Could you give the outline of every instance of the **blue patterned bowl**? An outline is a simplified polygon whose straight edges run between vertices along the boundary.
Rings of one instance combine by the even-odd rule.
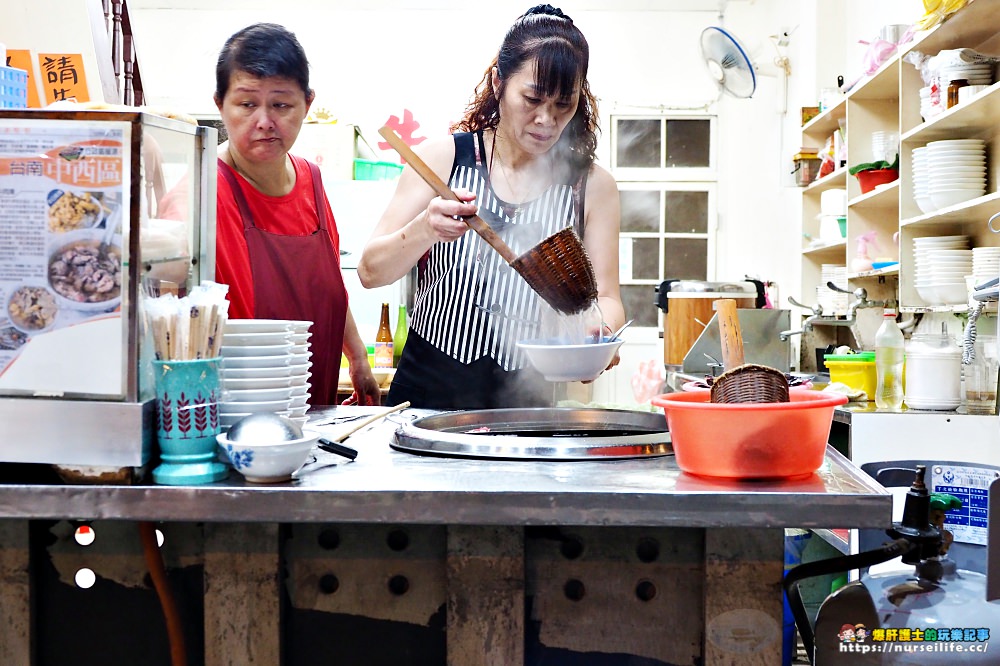
[[[319,432],[305,429],[302,437],[298,439],[268,443],[254,443],[230,442],[226,433],[219,434],[216,438],[234,469],[242,474],[249,483],[275,483],[289,480],[292,473],[298,469],[309,459],[310,451],[321,436]]]

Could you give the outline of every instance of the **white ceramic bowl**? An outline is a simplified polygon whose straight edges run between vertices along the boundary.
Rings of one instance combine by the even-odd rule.
[[[983,195],[983,189],[954,189],[952,190],[943,190],[931,193],[931,201],[939,208],[945,208],[978,198]]]
[[[289,419],[297,424],[302,428],[309,420],[309,416],[302,416],[294,417],[288,416]]]
[[[309,409],[309,405],[304,405],[297,407],[293,407],[289,409],[289,413],[290,417],[301,417],[306,415],[306,413]]]
[[[224,333],[222,343],[223,347],[245,346],[280,345],[292,343],[291,337],[293,334],[289,331],[277,331],[273,332],[231,333],[228,332]]]
[[[234,390],[226,386],[226,393],[224,397],[226,403],[233,403],[237,402],[241,403],[271,401],[286,401],[291,398],[293,389],[290,387],[266,388],[244,389]]]
[[[289,354],[292,344],[288,342],[283,343],[260,345],[238,345],[230,346],[223,344],[221,347],[221,355],[224,357],[249,357],[276,356],[285,356]]]
[[[298,469],[309,459],[310,451],[321,435],[318,431],[305,429],[302,438],[265,444],[244,444],[237,442],[230,442],[226,433],[217,435],[217,442],[225,452],[234,469],[241,473],[249,483],[272,483],[290,480],[292,473]]]
[[[235,391],[259,389],[281,389],[291,387],[293,378],[289,376],[263,377],[230,378],[227,374],[221,377],[221,383],[223,388],[230,391]]]
[[[952,283],[936,283],[932,288],[943,304],[948,304],[955,305],[967,303],[969,296],[965,282],[963,281]]]
[[[242,413],[277,412],[287,410],[289,405],[290,399],[284,399],[282,400],[253,401],[239,402],[241,401],[222,402],[220,404],[221,413]]]
[[[287,320],[267,319],[228,319],[225,325],[224,334],[279,333],[287,333],[293,331],[292,322]]]
[[[589,381],[596,379],[607,367],[624,341],[620,339],[613,342],[606,342],[573,345],[553,344],[546,340],[530,340],[518,342],[517,346],[525,352],[530,362],[543,376],[547,381],[556,382]]]
[[[242,356],[224,357],[223,362],[223,366],[227,372],[232,369],[252,369],[273,368],[282,367],[286,369],[285,375],[291,374],[288,368],[291,364],[291,356],[286,354],[285,355],[263,356]]]
[[[224,412],[220,414],[220,423],[224,429],[227,429],[240,420],[253,414],[250,412]],[[274,413],[280,416],[288,416],[288,410],[282,410]]]
[[[247,380],[273,378],[289,378],[292,374],[292,367],[288,365],[283,365],[271,367],[235,367],[228,363],[224,362],[220,372],[223,381],[232,379],[237,380]]]

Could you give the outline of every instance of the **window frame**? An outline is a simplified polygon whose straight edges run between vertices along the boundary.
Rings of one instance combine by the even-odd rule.
[[[658,239],[658,279],[624,277],[620,274],[620,286],[656,286],[669,277],[664,275],[666,255],[664,250],[665,242],[671,238],[697,239],[706,241],[706,280],[714,280],[717,273],[718,217],[718,117],[708,112],[678,112],[665,109],[653,112],[612,112],[609,116],[610,171],[617,183],[620,191],[657,191],[660,197],[658,231],[621,231],[619,235],[619,254],[623,267],[632,267],[632,239]],[[618,167],[617,160],[618,120],[660,120],[661,167]],[[709,122],[709,144],[708,165],[704,167],[666,167],[666,136],[667,120],[700,120]],[[704,233],[688,233],[666,232],[665,193],[674,191],[687,192],[707,192],[706,229]],[[662,330],[662,318],[657,316],[657,328]],[[654,297],[650,288],[650,304]]]

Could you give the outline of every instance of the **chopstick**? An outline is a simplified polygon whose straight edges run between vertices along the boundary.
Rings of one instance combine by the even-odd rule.
[[[355,433],[368,425],[385,417],[395,412],[400,411],[410,406],[410,401],[405,401],[387,410],[364,419],[353,425],[345,431],[334,437],[326,438],[333,443],[341,443]]]

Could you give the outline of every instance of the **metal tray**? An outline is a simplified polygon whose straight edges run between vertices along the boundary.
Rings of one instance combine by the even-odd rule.
[[[446,457],[504,459],[588,460],[621,459],[665,456],[673,453],[664,415],[659,413],[589,408],[523,408],[448,412],[420,418],[397,429],[391,443],[393,449],[417,454]]]

